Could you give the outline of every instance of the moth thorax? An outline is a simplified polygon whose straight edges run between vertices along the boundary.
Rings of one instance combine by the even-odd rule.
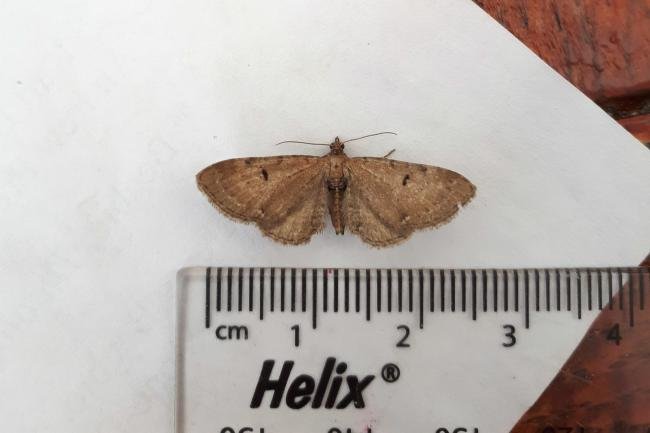
[[[347,179],[344,177],[340,178],[329,178],[327,181],[327,185],[329,190],[332,191],[344,191],[347,187]]]

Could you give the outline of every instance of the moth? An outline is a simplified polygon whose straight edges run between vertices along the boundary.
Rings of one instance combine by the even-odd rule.
[[[346,228],[371,246],[384,247],[404,241],[416,230],[440,226],[453,218],[461,207],[473,198],[476,188],[469,180],[454,171],[434,166],[397,161],[384,157],[348,157],[344,152],[345,143],[369,136],[364,136],[343,142],[337,137],[329,144],[330,152],[322,157],[301,155],[239,158],[221,161],[205,168],[196,175],[198,187],[216,208],[235,220],[256,224],[263,234],[281,243],[295,245],[307,243],[314,234],[323,230],[326,209],[329,213],[336,234],[344,234]]]

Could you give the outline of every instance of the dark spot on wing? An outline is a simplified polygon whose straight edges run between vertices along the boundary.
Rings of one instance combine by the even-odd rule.
[[[426,165],[420,165],[419,167],[422,172],[426,172],[428,169]]]
[[[268,171],[267,173],[266,169],[262,168],[261,173],[265,181],[267,181],[269,176],[268,175]]]
[[[245,160],[244,158],[244,162],[246,165],[250,165],[252,161],[252,158],[246,158]]]
[[[406,174],[403,179],[402,184],[404,186],[406,186],[407,183],[410,179],[410,175],[408,174]]]

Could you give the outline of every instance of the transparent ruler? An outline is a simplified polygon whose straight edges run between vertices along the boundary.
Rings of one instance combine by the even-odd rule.
[[[290,268],[198,267],[182,269],[178,275],[177,310],[177,361],[176,432],[181,433],[423,433],[506,432],[511,431],[548,433],[627,432],[650,432],[650,388],[644,388],[650,374],[650,343],[650,320],[645,303],[650,282],[647,268],[517,269],[294,269]],[[594,406],[594,414],[573,419],[567,411],[576,404],[574,414]],[[614,403],[598,394],[606,380]],[[613,374],[638,375],[631,385]],[[542,412],[557,404],[559,409],[542,415],[531,412],[538,406]],[[593,390],[595,396],[585,403],[578,400]],[[548,396],[554,388],[563,387],[559,397]]]

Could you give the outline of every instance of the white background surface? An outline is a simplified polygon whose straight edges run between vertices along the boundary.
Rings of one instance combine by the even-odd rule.
[[[471,2],[454,0],[355,2],[125,1],[9,1],[0,4],[0,147],[0,379],[2,428],[13,432],[70,432],[171,431],[173,404],[173,299],[175,271],[182,266],[202,264],[396,266],[474,266],[604,264],[636,264],[648,253],[650,201],[649,152]],[[284,139],[331,140],[335,134],[346,138],[387,129],[400,133],[349,146],[349,155],[381,155],[396,146],[394,158],[443,166],[464,174],[478,186],[477,197],[452,223],[438,230],[419,233],[403,245],[387,250],[372,250],[353,237],[335,237],[331,228],[304,247],[282,247],[259,235],[254,227],[237,224],[219,215],[193,185],[195,172],[222,158],[290,153],[318,154],[322,149],[292,145],[280,149],[271,144]]]

